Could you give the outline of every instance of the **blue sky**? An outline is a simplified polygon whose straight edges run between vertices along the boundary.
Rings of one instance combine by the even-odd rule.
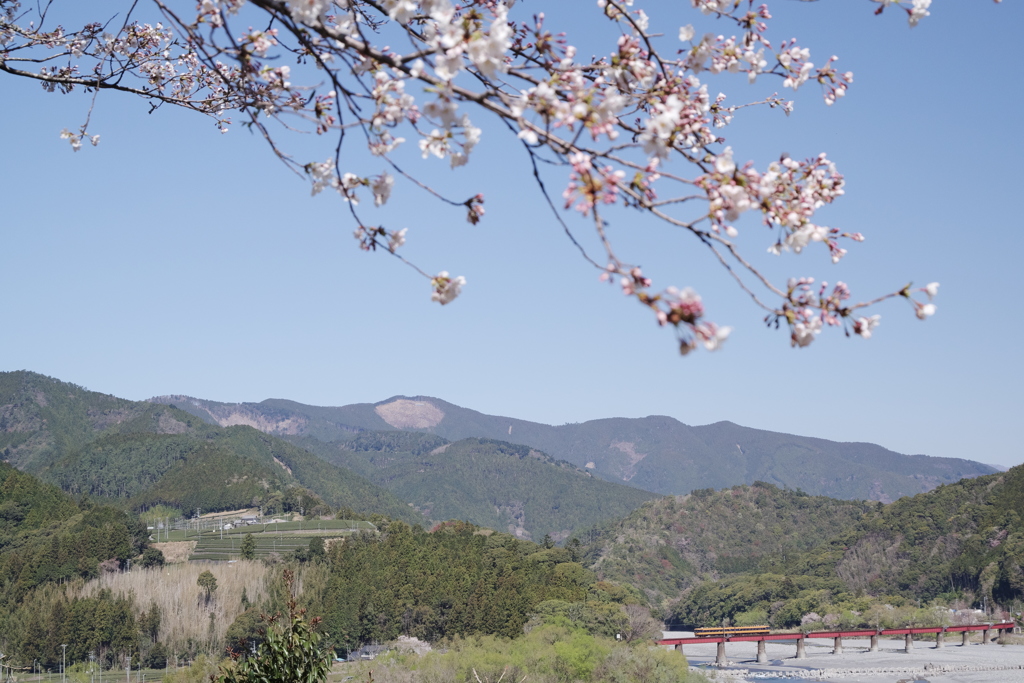
[[[580,261],[531,184],[526,158],[490,121],[473,164],[457,170],[410,155],[410,165],[462,198],[483,191],[488,215],[480,225],[402,185],[380,215],[388,226],[409,227],[408,255],[431,272],[446,269],[469,280],[463,296],[446,308],[430,302],[427,283],[387,255],[359,252],[344,205],[334,196],[309,197],[308,186],[290,174],[259,140],[238,128],[223,136],[205,119],[106,93],[99,98],[92,124],[102,144],[73,154],[58,132],[79,126],[88,103],[86,96],[45,94],[37,85],[4,76],[0,124],[6,133],[2,182],[0,370],[29,369],[131,399],[178,392],[223,401],[256,401],[272,397],[323,405],[382,400],[396,394],[427,394],[482,411],[556,424],[612,416],[670,415],[692,425],[718,421],[847,441],[873,441],[895,450],[1013,465],[1024,461],[1016,426],[1022,403],[1021,323],[1016,298],[1024,238],[1014,199],[1020,183],[1022,78],[1015,61],[1024,11],[1019,3],[938,3],[915,30],[895,11],[875,18],[871,2],[771,2],[773,38],[796,36],[819,64],[832,53],[856,76],[848,97],[828,109],[813,85],[799,91],[791,118],[774,111],[742,113],[724,133],[740,161],[752,159],[761,167],[784,151],[799,159],[826,150],[847,178],[847,195],[827,209],[824,222],[868,235],[838,267],[816,250],[764,262],[771,273],[847,280],[864,298],[913,282],[941,281],[937,316],[921,323],[901,301],[881,305],[882,323],[870,341],[824,333],[809,349],[791,350],[785,332],[764,329],[760,314],[692,242],[622,212],[611,218],[625,255],[663,283],[698,288],[714,320],[735,328],[723,351],[678,357],[671,336]],[[547,12],[551,28],[569,27],[570,41],[584,46],[605,28],[590,1],[525,2],[515,10]],[[702,31],[727,31],[678,2],[640,3],[670,37],[689,22]],[[764,79],[750,88],[738,77],[711,84],[739,103],[781,87]],[[759,259],[769,239],[750,223],[740,243]],[[327,157],[304,139],[292,147],[314,159]]]

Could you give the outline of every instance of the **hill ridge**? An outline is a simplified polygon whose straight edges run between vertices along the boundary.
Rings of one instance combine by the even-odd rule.
[[[257,403],[226,404],[186,397],[212,418],[218,410],[224,415],[244,412],[279,419],[289,415],[298,426],[291,431],[266,427],[269,432],[312,437],[325,442],[345,440],[362,431],[398,430],[433,434],[452,441],[468,438],[485,438],[526,445],[588,470],[600,478],[667,495],[678,495],[700,488],[722,488],[762,480],[816,494],[848,499],[868,499],[888,502],[964,478],[994,473],[998,469],[973,460],[898,453],[867,441],[839,441],[742,426],[727,420],[694,427],[666,414],[638,418],[609,417],[561,425],[552,425],[478,412],[432,396],[399,394],[380,401],[339,406],[312,406],[282,399],[270,399]],[[426,403],[418,413],[408,404]],[[156,396],[152,401],[164,402],[166,398]]]

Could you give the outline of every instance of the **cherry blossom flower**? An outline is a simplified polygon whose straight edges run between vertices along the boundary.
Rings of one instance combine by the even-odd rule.
[[[461,288],[467,283],[463,276],[452,278],[447,271],[441,271],[431,281],[434,291],[431,298],[442,305],[446,305],[455,299],[461,292]]]

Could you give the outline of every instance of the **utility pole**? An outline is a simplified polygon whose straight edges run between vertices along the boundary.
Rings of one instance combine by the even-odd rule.
[[[130,678],[130,674],[131,670],[130,666],[131,662],[131,657],[129,654],[126,658],[126,679],[127,683],[131,683]]]
[[[66,649],[67,645],[62,643],[62,682],[66,682]]]

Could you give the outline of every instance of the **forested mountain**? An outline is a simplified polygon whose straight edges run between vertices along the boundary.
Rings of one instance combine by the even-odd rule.
[[[656,416],[636,419],[616,418],[555,426],[484,414],[429,397],[397,397],[374,404],[356,404],[339,407],[317,407],[276,399],[255,403],[226,404],[183,396],[162,396],[150,400],[177,406],[218,425],[246,424],[272,434],[312,437],[321,441],[343,441],[360,432],[395,429],[433,434],[454,442],[466,438],[501,440],[526,445],[593,472],[596,476],[662,494],[680,495],[700,488],[722,488],[761,480],[780,486],[838,498],[890,501],[970,477],[996,472],[993,467],[970,460],[899,454],[873,444],[837,442],[747,428],[727,422],[692,427],[670,417]]]
[[[877,503],[845,501],[781,489],[762,481],[749,486],[741,485],[719,491],[709,489],[697,490],[685,496],[663,498],[646,503],[623,519],[596,528],[584,537],[588,565],[602,577],[632,584],[645,590],[654,604],[667,604],[698,582],[775,566],[812,549],[853,528]]]
[[[119,501],[137,510],[161,503],[183,510],[210,511],[261,505],[269,512],[302,508],[311,511],[319,504],[348,508],[362,514],[376,513],[421,524],[427,520],[386,490],[345,469],[333,466],[300,448],[247,426],[217,427],[170,406],[121,400],[31,372],[0,373],[0,437],[6,461],[72,493]]]
[[[656,495],[636,488],[597,479],[585,470],[525,446],[483,439],[466,439],[452,443],[433,435],[392,431],[388,432],[365,432],[347,441],[324,443],[310,437],[293,438],[295,442],[335,464],[353,471],[412,503],[428,517],[437,520],[458,519],[537,541],[548,534],[556,541],[562,541],[574,533],[604,521],[621,517]]]
[[[114,561],[114,567],[139,554],[145,546],[148,533],[140,522],[123,511],[110,506],[98,505],[84,499],[79,505],[67,494],[5,463],[0,463],[0,612],[5,612],[30,590],[40,585],[82,576],[96,576],[100,562]]]
[[[656,494],[596,478],[588,471],[525,446],[475,439],[453,444],[433,434],[397,431],[381,421],[388,432],[371,432],[354,428],[317,431],[323,436],[345,436],[342,442],[323,442],[310,436],[281,438],[255,429],[268,424],[227,417],[221,426],[178,409],[176,405],[196,407],[187,401],[160,403],[125,401],[31,373],[0,373],[0,414],[9,417],[0,424],[7,459],[73,494],[120,500],[136,511],[161,503],[183,511],[212,511],[262,505],[265,511],[298,510],[316,512],[321,501],[334,508],[347,508],[359,514],[377,513],[414,524],[459,519],[538,540],[548,533],[558,541],[599,522],[623,516]]]
[[[987,605],[1020,611],[1024,598],[1024,465],[1002,473],[964,480],[888,504],[848,502],[783,490],[761,483],[649,502],[621,521],[594,530],[585,554],[589,565],[600,577],[627,581],[643,589],[675,619],[685,624],[720,624],[723,617],[741,623],[769,623],[778,628],[809,624],[867,626],[949,618],[915,610],[933,600],[964,606]]]
[[[1003,604],[1024,599],[1024,464],[1005,472],[946,485],[928,493],[902,499],[868,513],[853,530],[811,550],[789,566],[798,573],[836,575],[853,591],[888,592],[926,600],[942,594],[967,593]]]

